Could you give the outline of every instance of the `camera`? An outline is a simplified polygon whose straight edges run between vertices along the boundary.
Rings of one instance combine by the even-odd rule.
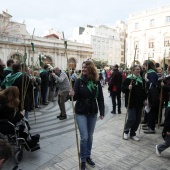
[[[53,70],[49,70],[49,73],[53,73],[55,71]]]

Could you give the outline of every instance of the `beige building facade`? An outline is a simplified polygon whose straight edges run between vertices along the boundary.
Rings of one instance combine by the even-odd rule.
[[[135,47],[137,46],[136,55],[136,63],[142,64],[144,60],[148,60],[148,58],[156,63],[161,63],[163,66],[163,61],[164,55],[166,58],[166,63],[169,64],[170,55],[169,51],[170,45],[170,5],[165,5],[167,6],[161,6],[156,8],[143,11],[135,13],[129,15],[128,24],[128,36],[126,40],[127,42],[127,47],[126,60],[127,64],[129,67],[133,64],[135,51]]]
[[[59,39],[59,36],[58,36],[54,34],[47,35],[49,36],[41,37],[33,36],[28,33],[26,29],[26,25],[23,23],[19,23],[11,21],[12,16],[8,14],[9,13],[3,11],[0,15],[0,57],[5,63],[9,58],[13,58],[17,60],[23,61],[23,58],[26,51],[27,55],[27,64],[30,65],[34,64],[36,68],[37,67],[41,67],[39,65],[39,58],[40,54],[44,63],[49,64],[53,66],[56,66],[62,69],[66,69],[67,67],[67,63],[69,62],[69,67],[77,69],[81,69],[82,62],[92,57],[92,49],[91,45],[84,44],[70,41],[67,41],[67,46],[68,62],[67,61],[67,57],[65,56],[65,52],[64,43],[63,39]],[[32,52],[31,43],[32,41],[34,44],[34,53]]]
[[[93,53],[92,58],[96,60],[103,61],[107,61],[108,65],[119,64],[121,63],[121,44],[119,32],[115,29],[117,28],[111,28],[107,26],[103,25],[94,26],[90,25],[85,26],[87,27],[80,27],[76,28],[71,39],[72,41],[77,42],[83,43],[87,44],[92,45],[93,51]]]

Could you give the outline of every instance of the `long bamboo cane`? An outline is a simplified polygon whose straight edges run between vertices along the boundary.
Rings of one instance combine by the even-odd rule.
[[[159,130],[161,116],[162,108],[162,101],[163,93],[163,89],[161,85],[160,97],[159,106],[158,122],[158,128]],[[164,56],[163,69],[163,77],[162,81],[163,83],[164,75],[165,63],[165,59],[166,51],[165,49]]]
[[[128,101],[127,110],[125,118],[123,132],[122,139],[124,139],[124,132],[127,120],[130,103],[131,95],[131,88],[129,91]],[[132,78],[133,78],[133,70],[135,63],[136,54],[137,48],[137,44],[135,48],[134,60],[133,65],[131,70],[132,74]],[[132,83],[133,79],[132,79],[130,85],[132,85]]]
[[[35,30],[35,28],[34,28],[31,41],[31,45],[32,49],[31,47],[32,51],[32,78],[34,78],[34,47],[33,38]],[[33,83],[32,95],[33,103],[34,114],[35,124],[36,122],[36,117],[35,108],[35,104],[34,91],[34,85]]]
[[[76,121],[75,110],[73,99],[73,95],[72,97],[71,95],[72,107],[74,118],[75,129],[76,137],[77,150],[78,154],[79,168],[80,169],[81,168],[80,157],[79,144],[78,137],[78,133]],[[67,41],[66,41],[64,36],[64,32],[63,31],[63,35],[65,50],[65,55],[67,59],[67,63],[69,75],[70,83],[70,88],[72,89],[73,88],[72,85],[71,76],[69,62],[67,52]]]
[[[21,94],[22,92],[21,97],[21,111],[25,110],[24,109],[25,94],[25,87],[24,89],[25,83],[25,65],[27,57],[26,49],[25,40],[24,41],[24,55],[22,69],[22,90]]]

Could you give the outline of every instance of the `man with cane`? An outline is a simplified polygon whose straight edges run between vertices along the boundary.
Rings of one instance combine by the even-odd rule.
[[[144,83],[142,78],[140,75],[140,68],[138,65],[134,65],[133,70],[133,76],[132,74],[127,77],[123,83],[122,88],[123,93],[125,93],[125,106],[126,108],[128,104],[129,101],[129,105],[128,112],[128,117],[126,122],[125,123],[124,133],[123,137],[126,141],[128,139],[128,135],[130,130],[130,138],[136,141],[137,141],[141,140],[136,136],[136,132],[140,123],[144,101],[146,97],[144,87]],[[130,99],[129,97],[129,95],[131,90],[131,94]],[[129,100],[128,102],[128,98],[129,98],[130,102]]]

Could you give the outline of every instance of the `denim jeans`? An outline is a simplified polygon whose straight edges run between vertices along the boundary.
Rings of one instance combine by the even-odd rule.
[[[97,114],[76,114],[76,119],[78,127],[80,134],[80,152],[81,162],[86,162],[86,157],[89,157],[91,154],[92,145],[93,141],[93,134],[97,118]]]
[[[127,121],[126,123],[124,132],[127,134],[129,133],[129,129],[130,131],[130,136],[133,137],[131,136],[136,136],[136,132],[140,123],[142,112],[142,107],[140,108],[129,108]]]
[[[161,144],[158,145],[158,150],[161,152],[168,148],[169,146],[170,148],[170,136],[168,135],[166,135],[165,140],[165,142]]]
[[[35,107],[38,107],[38,103],[39,91],[35,90],[34,91],[34,97]]]
[[[28,111],[25,110],[25,117],[28,121]]]

